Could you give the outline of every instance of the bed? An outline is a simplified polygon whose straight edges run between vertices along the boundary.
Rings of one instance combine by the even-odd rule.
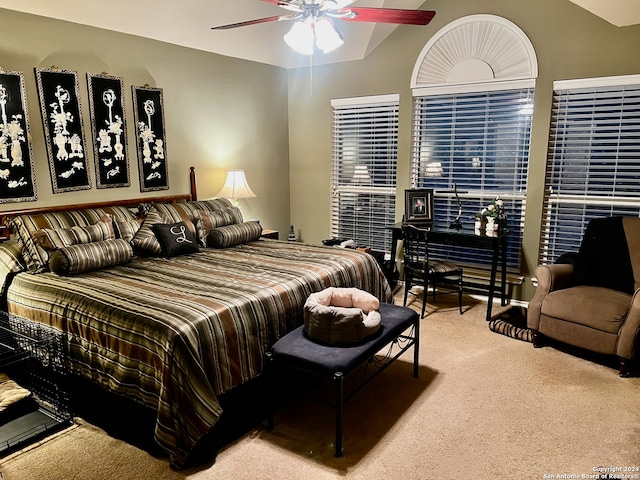
[[[265,239],[258,223],[244,221],[239,211],[225,199],[199,201],[182,197],[128,200],[115,205],[91,204],[70,210],[3,212],[15,233],[15,239],[0,244],[0,293],[9,315],[52,326],[66,335],[69,371],[111,391],[146,405],[156,412],[154,439],[170,456],[171,466],[180,469],[200,440],[210,431],[222,414],[218,396],[261,375],[265,351],[278,339],[303,323],[303,304],[309,295],[330,286],[361,288],[385,302],[391,302],[391,289],[373,256],[353,250]],[[173,253],[163,238],[169,226],[185,238],[178,247],[190,241],[198,243],[197,250]],[[131,213],[139,203],[142,219]],[[88,235],[89,241],[77,243],[77,236]]]

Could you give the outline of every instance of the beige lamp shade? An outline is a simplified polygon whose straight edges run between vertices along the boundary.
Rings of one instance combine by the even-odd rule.
[[[252,191],[247,182],[245,177],[244,170],[240,169],[236,169],[232,170],[228,170],[225,183],[221,190],[217,193],[216,197],[237,199],[238,198],[245,198],[256,197],[256,194]]]

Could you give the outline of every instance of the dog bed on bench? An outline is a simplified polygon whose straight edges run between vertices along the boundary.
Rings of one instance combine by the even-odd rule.
[[[367,292],[354,288],[343,288],[329,287],[319,292],[311,294],[304,305],[304,331],[309,339],[328,345],[347,345],[359,342],[376,333],[380,327],[381,317],[379,312],[380,302],[376,297]]]
[[[343,404],[409,349],[413,346],[413,376],[418,378],[419,366],[420,318],[417,312],[409,308],[391,304],[381,303],[380,308],[381,324],[376,333],[351,346],[322,344],[309,338],[304,333],[304,326],[301,326],[279,339],[266,354],[265,363],[268,390],[267,397],[267,424],[270,431],[274,429],[273,404],[275,378],[277,371],[287,380],[282,386],[296,388],[298,383],[293,379],[296,371],[306,377],[312,375],[321,379],[331,379],[334,387],[334,401],[329,404],[335,408],[335,456],[340,457],[343,453],[342,428]],[[351,374],[359,376],[359,383],[345,391],[345,379]]]

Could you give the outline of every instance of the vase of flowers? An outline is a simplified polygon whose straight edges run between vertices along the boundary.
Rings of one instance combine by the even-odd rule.
[[[490,236],[496,235],[498,231],[506,226],[506,214],[504,208],[504,202],[498,195],[481,213],[487,220],[485,233]]]

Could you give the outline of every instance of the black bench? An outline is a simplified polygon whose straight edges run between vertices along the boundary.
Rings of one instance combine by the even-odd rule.
[[[341,457],[343,452],[342,439],[342,424],[343,404],[408,349],[414,347],[413,377],[418,377],[419,336],[420,319],[418,313],[408,308],[389,304],[380,304],[381,327],[377,333],[360,343],[350,346],[330,346],[320,344],[306,337],[302,326],[279,339],[266,355],[266,368],[268,388],[267,422],[269,431],[273,429],[273,397],[274,367],[287,367],[309,373],[321,378],[334,380],[334,402],[330,405],[336,409],[335,422],[335,457]],[[374,366],[375,370],[371,373],[363,376],[357,387],[345,399],[344,394],[344,378],[365,364]],[[379,352],[391,343],[391,347],[381,361]]]

